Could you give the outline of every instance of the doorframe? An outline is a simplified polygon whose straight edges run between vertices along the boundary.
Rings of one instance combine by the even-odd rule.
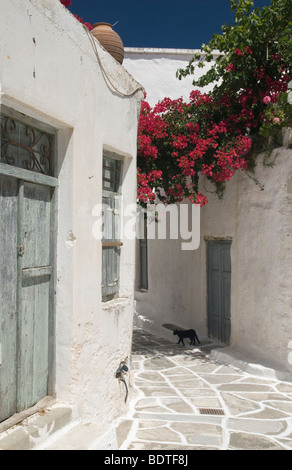
[[[12,119],[14,118],[26,124],[29,124],[54,135],[53,160],[53,176],[50,176],[8,164],[0,162],[0,175],[14,178],[19,181],[18,194],[18,205],[21,204],[21,181],[51,187],[51,195],[50,248],[51,263],[53,267],[51,275],[49,298],[49,331],[48,378],[48,387],[47,396],[43,398],[37,403],[26,410],[16,413],[0,423],[0,432],[2,432],[55,401],[56,365],[56,354],[55,356],[56,342],[55,328],[56,322],[56,283],[57,278],[56,274],[57,270],[57,245],[58,219],[57,215],[58,205],[58,192],[59,182],[56,176],[57,172],[57,164],[58,158],[57,151],[58,147],[57,136],[58,129],[38,119],[32,118],[21,113],[12,108],[0,104],[0,111],[4,110],[6,115],[8,112]],[[19,299],[20,279],[20,272],[19,265],[17,262],[17,277],[18,281],[17,290],[17,300]],[[17,338],[19,334],[19,324],[17,327]],[[18,217],[21,212],[18,206]],[[16,238],[19,240],[19,233]]]

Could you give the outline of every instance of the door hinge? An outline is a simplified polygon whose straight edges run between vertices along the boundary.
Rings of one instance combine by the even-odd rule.
[[[18,256],[23,256],[24,252],[24,247],[23,245],[19,245],[17,248],[17,252]]]

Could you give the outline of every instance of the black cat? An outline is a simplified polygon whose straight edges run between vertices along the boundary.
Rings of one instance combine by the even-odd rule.
[[[191,329],[189,330],[181,331],[176,329],[176,330],[173,331],[173,334],[179,336],[179,340],[177,344],[179,344],[181,341],[184,346],[185,346],[183,338],[188,338],[191,340],[190,345],[195,344],[196,339],[200,345],[201,344],[199,340],[195,330]]]

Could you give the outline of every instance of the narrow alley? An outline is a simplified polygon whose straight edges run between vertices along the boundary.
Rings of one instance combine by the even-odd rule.
[[[195,346],[189,346],[189,339],[184,347],[171,337],[167,340],[158,338],[141,330],[135,330],[133,339],[132,372],[129,414],[118,423],[117,430],[119,449],[124,450],[260,450],[292,450],[292,383],[258,377],[233,367],[217,363],[208,357],[212,344],[211,340],[203,341],[199,348]]]

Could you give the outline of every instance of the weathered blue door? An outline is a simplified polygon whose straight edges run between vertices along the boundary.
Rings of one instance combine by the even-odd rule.
[[[42,398],[48,394],[49,352],[52,265],[51,264],[51,210],[52,188],[0,175],[0,303],[1,313],[0,317],[1,333],[0,388],[0,421],[35,404]]]
[[[207,242],[207,306],[208,332],[209,336],[214,337],[228,344],[230,340],[231,328],[230,302],[231,288],[231,261],[230,254],[231,240],[213,240]]]
[[[11,116],[1,115],[0,141],[1,145],[0,164],[0,422],[17,413],[32,406],[51,392],[51,382],[53,330],[53,269],[54,213],[53,209],[54,191],[58,181],[53,176],[53,135],[14,118],[15,113],[11,110]]]
[[[50,290],[52,270],[50,251],[51,225],[51,187],[25,182],[20,182],[19,192],[18,243],[18,309],[19,333],[18,362],[20,366],[18,370],[18,384],[17,405],[18,409],[28,408],[48,394],[49,339],[50,311]]]

